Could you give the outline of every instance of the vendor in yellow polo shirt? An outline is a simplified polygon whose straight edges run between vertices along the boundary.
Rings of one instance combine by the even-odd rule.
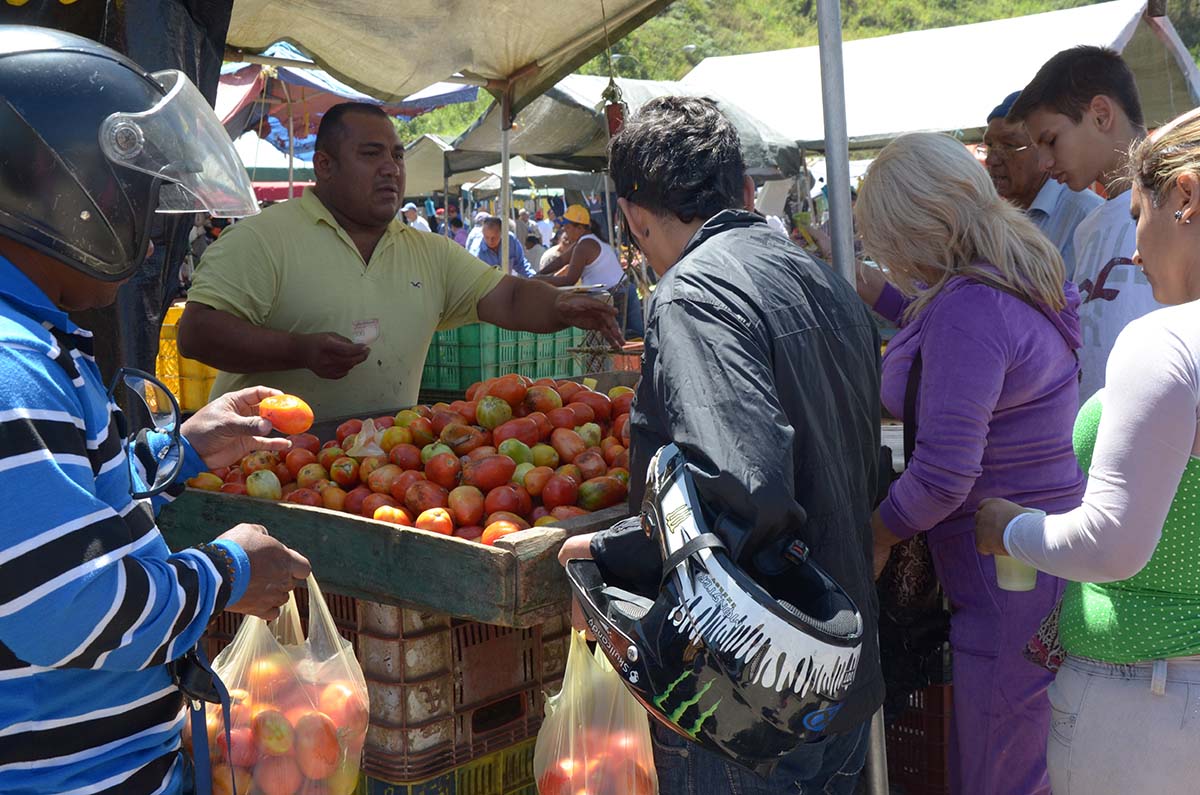
[[[446,237],[419,233],[394,219],[405,190],[404,152],[389,117],[374,104],[346,103],[332,107],[321,120],[313,162],[317,184],[300,198],[273,206],[226,229],[201,259],[177,333],[181,353],[221,370],[213,388],[216,395],[252,383],[263,383],[303,397],[320,417],[369,416],[416,403],[423,366],[434,331],[482,320],[505,328],[547,333],[572,325],[603,331],[617,343],[620,339],[612,308],[594,299],[561,293],[546,284],[505,275],[485,265]]]

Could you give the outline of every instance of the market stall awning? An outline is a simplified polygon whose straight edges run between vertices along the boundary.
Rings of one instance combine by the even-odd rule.
[[[407,197],[420,197],[442,192],[446,187],[454,188],[486,178],[489,174],[481,169],[450,175],[447,181],[446,173],[445,154],[452,150],[452,146],[437,136],[426,133],[406,146],[405,155],[406,186],[405,191]]]
[[[235,148],[252,181],[257,182],[288,181],[288,155],[281,152],[272,145],[260,138],[253,132],[246,132],[237,138],[234,143]],[[292,176],[295,181],[314,181],[315,175],[311,163],[296,159],[293,163]]]
[[[1146,0],[1117,1],[1003,20],[844,42],[843,46],[847,125],[852,148],[875,148],[903,133],[917,131],[961,132],[966,141],[980,140],[988,112],[1010,93],[1023,87],[1046,60],[1061,50],[1084,44],[1108,46],[1120,52],[1135,72],[1148,123],[1154,126],[1200,103],[1200,72],[1167,17],[1145,17]],[[742,107],[807,148],[822,149],[824,142],[819,53],[816,47],[706,58],[681,81],[695,91],[712,91],[736,98]]]
[[[603,93],[609,79],[601,76],[568,75],[517,114],[510,137],[510,151],[538,166],[596,172],[607,168],[608,127],[603,110]],[[739,105],[714,92],[699,91],[679,82],[619,79],[617,83],[631,114],[652,98],[669,95],[712,96],[737,127],[748,168],[757,174],[797,173],[800,156],[793,142],[746,111]],[[493,106],[454,143],[455,151],[448,155],[452,171],[480,168],[496,163],[502,146],[497,106]]]
[[[452,83],[435,83],[396,102],[383,102],[346,85],[320,69],[297,66],[267,66],[244,63],[225,63],[222,68],[215,110],[234,139],[247,130],[255,130],[265,139],[282,151],[289,151],[289,125],[295,136],[294,149],[296,156],[311,160],[320,119],[335,104],[348,101],[376,104],[396,118],[406,120],[443,106],[476,100],[479,87]],[[290,44],[281,42],[268,47],[263,55],[296,63],[311,63],[310,59]]]
[[[510,181],[514,191],[574,190],[587,194],[599,194],[613,189],[611,180],[603,173],[585,172],[537,166],[520,157],[510,159]],[[483,169],[484,178],[472,184],[469,190],[477,197],[488,196],[498,193],[502,178],[502,169],[499,164]]]
[[[226,45],[258,53],[278,41],[292,41],[335,78],[381,100],[394,103],[431,84],[459,74],[485,85],[498,95],[508,80],[515,111],[606,47],[606,41],[615,42],[668,5],[670,0],[565,0],[549,3],[526,0],[407,0],[402,4],[389,0],[235,0]]]
[[[252,183],[258,201],[281,201],[301,196],[307,188],[312,187],[315,183],[306,181],[293,183],[289,192],[289,183],[285,181],[268,181],[262,182],[256,181]]]

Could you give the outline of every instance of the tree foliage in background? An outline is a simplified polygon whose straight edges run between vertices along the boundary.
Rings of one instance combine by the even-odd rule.
[[[703,58],[815,45],[817,41],[816,0],[676,0],[667,9],[620,41],[613,44],[617,76],[643,79],[678,80]],[[848,40],[1021,16],[1091,4],[1095,0],[843,0],[843,37]],[[452,106],[429,113],[399,127],[402,140],[409,141],[428,131],[451,140],[463,132],[492,102],[483,91],[476,103]],[[1168,0],[1168,14],[1194,57],[1200,59],[1200,0]],[[601,54],[578,70],[585,74],[608,75],[608,60]],[[807,75],[763,75],[763,80],[820,80],[819,74]],[[956,65],[965,68],[992,69],[992,63]]]
[[[480,89],[478,98],[473,102],[446,106],[417,117],[408,122],[394,121],[399,139],[407,145],[424,134],[436,135],[450,142],[460,135],[491,106],[493,99],[486,91]]]

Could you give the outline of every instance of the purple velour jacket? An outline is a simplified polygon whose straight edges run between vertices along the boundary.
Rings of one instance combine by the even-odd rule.
[[[902,417],[907,378],[915,351],[921,349],[923,366],[917,403],[918,428],[914,456],[879,508],[882,521],[895,535],[904,538],[929,530],[931,542],[973,530],[973,516],[983,498],[998,497],[1055,514],[1077,507],[1083,494],[1083,478],[1072,449],[1072,430],[1078,406],[1078,362],[1072,350],[1080,346],[1079,295],[1073,283],[1065,284],[1066,308],[1056,313],[1045,307],[1040,311],[1017,297],[972,280],[956,277],[914,319],[900,322],[908,300],[889,284],[874,305],[875,312],[903,326],[889,344],[883,362],[881,396],[883,404],[895,417]]]

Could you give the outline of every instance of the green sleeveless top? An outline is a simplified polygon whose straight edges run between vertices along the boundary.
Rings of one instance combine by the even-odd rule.
[[[1069,583],[1063,596],[1059,632],[1064,649],[1072,655],[1121,664],[1200,654],[1200,459],[1190,458],[1164,524],[1159,543],[1147,565],[1130,579],[1106,583]],[[1074,447],[1082,471],[1089,470],[1102,411],[1102,392],[1092,397],[1080,410],[1074,429]]]

